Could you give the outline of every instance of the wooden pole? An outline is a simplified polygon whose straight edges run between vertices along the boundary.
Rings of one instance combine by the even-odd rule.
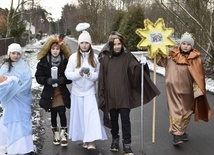
[[[152,127],[152,143],[155,143],[155,120],[156,114],[155,116],[156,112],[156,97],[154,97],[153,100],[153,112]],[[154,59],[154,66],[153,81],[155,85],[156,83],[156,56]]]
[[[143,98],[144,90],[143,92],[144,84],[144,66],[142,63],[141,76],[141,152],[140,150],[141,154],[144,154],[143,149],[143,144],[144,136],[143,132],[144,124],[144,109],[143,102]]]

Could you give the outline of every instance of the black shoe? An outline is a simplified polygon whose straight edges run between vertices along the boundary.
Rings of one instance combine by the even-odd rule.
[[[125,153],[125,155],[127,154],[128,155],[133,155],[133,152],[131,148],[131,144],[124,144],[124,141],[123,143],[123,150]]]
[[[173,135],[173,145],[178,145],[183,143],[182,135]]]
[[[185,132],[182,136],[182,140],[184,141],[188,141],[188,134],[186,133]]]
[[[110,146],[110,151],[114,152],[118,152],[119,150],[119,138],[114,138],[116,139],[112,139],[111,148]]]
[[[30,152],[24,155],[35,155],[35,152],[31,151],[33,152]]]

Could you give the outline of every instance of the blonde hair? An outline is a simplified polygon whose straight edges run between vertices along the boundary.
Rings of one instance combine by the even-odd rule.
[[[89,65],[90,65],[95,68],[96,67],[96,63],[94,57],[94,52],[90,44],[89,52],[90,50],[88,61]],[[82,55],[80,51],[80,49],[81,51],[80,46],[78,46],[77,53],[77,61],[76,68],[80,68],[82,63]]]

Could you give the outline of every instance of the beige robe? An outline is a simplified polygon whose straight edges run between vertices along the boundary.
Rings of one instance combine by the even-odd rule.
[[[201,120],[208,121],[211,116],[211,112],[206,96],[204,70],[201,58],[200,59],[200,54],[195,48],[189,55],[184,55],[180,54],[179,47],[175,47],[170,53],[170,57],[168,59],[162,60],[161,64],[165,66],[166,69],[165,78],[167,98],[167,101],[169,112],[170,123],[169,132],[175,135],[182,135],[186,130],[190,120],[191,115],[195,112],[195,121]],[[194,80],[204,94],[198,98],[194,98],[193,85]]]

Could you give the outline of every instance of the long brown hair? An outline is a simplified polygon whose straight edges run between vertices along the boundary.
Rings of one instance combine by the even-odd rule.
[[[89,51],[90,51],[88,61],[89,65],[90,65],[95,68],[96,67],[96,63],[94,57],[94,51],[91,46],[90,44]],[[82,55],[80,51],[80,49],[81,51],[80,46],[78,46],[77,53],[77,63],[76,68],[80,68],[81,66],[82,60],[81,62],[82,58]]]
[[[2,65],[6,62],[8,62],[8,72],[10,72],[12,67],[13,67],[12,62],[13,62],[10,57],[8,58],[4,58],[3,61]]]

